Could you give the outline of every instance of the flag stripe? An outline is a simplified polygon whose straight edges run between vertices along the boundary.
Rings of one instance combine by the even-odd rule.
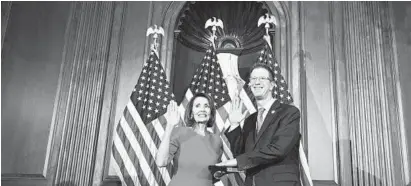
[[[123,166],[121,166],[124,172],[126,172],[127,171],[130,177],[133,181],[134,185],[141,185],[140,182],[143,182],[143,186],[145,182],[146,186],[147,184],[147,180],[142,175],[137,173],[137,170],[142,170],[140,169],[136,169],[136,167],[133,162],[136,162],[134,158],[133,159],[134,156],[129,157],[126,149],[130,149],[130,145],[127,145],[130,143],[125,144],[123,143],[117,133],[115,134],[113,140],[116,148],[112,148],[117,151],[114,151],[114,156],[117,160],[117,162],[121,161],[122,159],[123,163]],[[122,127],[116,127],[118,128],[116,129],[120,128]],[[138,164],[137,166],[139,168],[140,168]]]
[[[300,142],[299,152],[300,156],[300,161],[301,167],[303,171],[302,178],[303,176],[304,182],[302,183],[306,183],[309,185],[307,186],[312,186],[313,185],[312,180],[310,174],[308,163],[303,147],[301,141]],[[308,185],[304,185],[306,186]]]
[[[134,107],[129,104],[128,103],[127,108],[128,112],[125,112],[124,116],[125,116],[127,122],[131,128],[129,129],[134,132],[134,136],[139,143],[139,144],[142,149],[143,154],[150,165],[151,169],[156,177],[161,175],[163,177],[158,177],[161,186],[163,184],[160,182],[166,182],[170,181],[171,167],[167,167],[168,174],[160,174],[159,169],[155,163],[155,157],[158,150],[156,144],[152,140],[155,136],[158,144],[161,143],[159,138],[153,127],[150,123],[146,125],[143,124],[137,112]]]
[[[165,167],[158,167],[155,161],[155,157],[161,142],[161,137],[164,133],[164,129],[167,122],[162,116],[165,114],[167,106],[171,100],[174,100],[174,96],[171,91],[165,72],[155,52],[151,51],[149,57],[145,63],[137,83],[134,88],[129,101],[118,124],[114,133],[112,149],[112,158],[117,174],[124,185],[131,186],[139,185],[146,186],[166,186],[171,179],[170,175],[173,170],[172,164],[169,164]]]
[[[162,137],[164,133],[166,124],[167,124],[167,120],[165,120],[164,116],[161,116],[157,119],[152,121],[151,124],[154,128],[158,135]],[[165,180],[167,180],[171,179],[171,177],[173,174],[173,163],[172,161],[168,164],[167,164],[165,168],[167,172],[168,176],[166,177],[170,178]],[[160,144],[161,143],[160,138],[158,142],[157,141],[154,143],[158,144],[156,143]],[[163,173],[162,171],[162,174],[165,174],[165,172]],[[164,168],[160,168],[161,170]],[[159,144],[158,147],[159,149]],[[167,181],[166,182],[167,184]]]
[[[232,174],[227,174],[225,175],[227,179],[227,184],[230,185],[234,186],[238,186],[237,180],[236,180],[234,175],[238,173],[234,173]],[[233,158],[228,158],[230,157],[228,153],[232,152],[230,150],[228,151],[223,151],[223,154],[221,159],[222,161],[226,161]]]
[[[144,157],[141,157],[144,155],[139,144],[131,132],[131,128],[130,130],[127,126],[128,125],[124,119],[121,119],[120,123],[122,127],[118,127],[117,130],[118,136],[120,139],[125,148],[129,158],[137,171],[138,176],[140,181],[144,185],[148,184],[152,185],[152,178],[154,177],[149,166],[149,164]],[[140,170],[143,172],[144,176],[138,172]],[[159,185],[156,182],[155,185]]]
[[[144,140],[140,137],[143,135],[134,135],[128,132],[129,131],[133,131],[139,134],[140,130],[135,131],[130,128],[129,129],[129,124],[126,119],[121,121],[121,124],[124,129],[125,130],[122,129],[118,132],[119,134],[126,135],[129,140],[130,144],[138,144],[135,146],[133,146],[133,149],[140,148],[139,150],[134,150],[136,154],[140,152],[139,151],[143,152],[142,155],[143,155],[145,159],[141,159],[141,157],[138,158],[138,160],[144,164],[145,163],[150,167],[159,185],[165,185],[164,180],[168,179],[166,178],[162,179],[158,168],[155,163],[154,159],[149,152],[149,149],[143,141]],[[127,151],[129,152],[129,156],[135,156],[131,151]],[[146,175],[152,173],[147,170],[146,169],[147,173]],[[150,178],[151,174],[148,178],[147,176],[148,181],[151,182]],[[131,117],[126,115],[125,118],[128,118]],[[143,160],[148,161],[146,162],[142,162]],[[135,124],[131,124],[132,127]],[[129,142],[125,142],[123,143],[127,143]]]
[[[234,157],[231,151],[230,144],[228,141],[228,140],[225,135],[221,135],[221,139],[223,140],[223,144],[224,152],[228,155],[226,156],[230,158],[228,159],[233,159]],[[237,175],[243,180],[245,180],[245,174],[241,172],[239,173],[235,173],[235,175]],[[237,182],[237,183],[241,183],[242,182]],[[238,179],[236,180],[238,181]]]
[[[224,133],[223,135],[225,123],[228,123],[229,125],[229,121],[227,120],[228,116],[228,112],[226,110],[227,107],[231,107],[228,105],[232,105],[230,101],[223,106],[219,108],[217,113],[216,116],[216,124],[222,126],[218,128],[221,133],[220,138],[222,139],[223,143],[223,152],[227,159],[233,159],[234,157],[231,151],[230,144],[228,140],[225,135]],[[237,186],[244,181],[241,180],[237,180],[235,175],[237,175],[241,178],[245,179],[245,174],[243,173],[236,173],[227,175],[229,180],[232,186]],[[223,118],[224,116],[225,120],[223,120]],[[221,112],[223,116],[220,114]]]
[[[125,168],[124,163],[121,158],[115,146],[114,145],[112,149],[111,160],[110,160],[113,164],[113,166],[117,173],[118,174],[120,174],[119,177],[121,181],[123,186],[134,186],[133,181]],[[120,168],[121,167],[123,168]]]
[[[155,147],[155,149],[151,149],[154,151],[151,151],[152,153],[153,154],[155,150],[159,147],[161,141],[157,133],[156,132],[152,132],[154,131],[154,127],[149,123],[146,125],[145,126],[141,118],[136,109],[132,104],[130,101],[126,106],[127,108],[124,112],[125,117],[128,113],[130,117],[131,115],[130,121],[128,120],[129,123],[132,119],[133,120],[135,121],[133,127],[134,125],[133,129],[140,129],[142,134],[143,134],[144,139],[149,147]]]
[[[239,183],[237,179],[236,181],[235,174],[238,174],[236,173],[232,174],[227,174],[228,181],[227,185],[238,186],[242,181],[240,182]]]
[[[161,138],[164,134],[164,129],[158,119],[156,119],[146,125],[147,129],[147,131],[150,135],[154,143],[155,146],[156,147],[151,150],[153,151],[157,151],[161,143]],[[155,156],[154,153],[153,156]]]
[[[158,117],[158,120],[162,127],[162,130],[158,130],[156,129],[157,132],[162,131],[164,131],[166,127],[167,122],[166,118],[162,115],[163,116]],[[162,134],[158,133],[160,137],[161,135],[162,137]]]
[[[224,127],[225,122],[224,121],[219,112],[219,110],[218,108],[215,116],[215,121],[216,127],[220,130],[218,131],[222,131]]]
[[[221,118],[223,123],[221,124],[223,124],[222,127],[224,127],[224,124],[228,118],[228,113],[225,107],[223,106],[221,107],[218,109],[217,108],[218,114],[219,114]],[[224,104],[226,105],[232,105],[229,103],[231,102]],[[222,131],[221,129],[220,131]]]
[[[238,173],[234,174],[236,180],[236,184],[237,182],[239,186],[243,186],[244,185],[245,175],[244,173]]]
[[[240,94],[239,95],[243,103],[243,109],[249,110],[247,111],[251,114],[255,112],[256,112],[255,106],[254,105],[250,97],[250,96],[244,88],[240,91]]]
[[[189,101],[192,97],[193,96],[191,91],[192,90],[188,89],[183,100],[182,101],[181,105],[184,105],[184,108],[188,103]]]
[[[181,116],[182,121],[184,124],[185,125],[184,117],[186,108],[190,99],[194,96],[193,95],[190,89],[189,88],[186,92],[184,97],[178,108],[179,110],[179,112]]]

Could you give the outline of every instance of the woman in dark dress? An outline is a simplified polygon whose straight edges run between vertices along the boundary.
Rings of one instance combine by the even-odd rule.
[[[211,127],[214,123],[216,110],[212,100],[207,94],[199,93],[194,95],[188,104],[185,114],[185,119],[186,126],[178,125],[180,119],[176,102],[170,102],[167,113],[168,115],[167,119],[168,123],[159,148],[156,158],[156,162],[158,166],[166,166],[172,159],[176,160],[174,166],[177,166],[177,170],[168,186],[213,186],[213,180],[208,168],[209,165],[213,165],[220,162],[220,158],[223,152],[223,148],[222,141],[218,134],[214,134],[207,131],[207,127]]]

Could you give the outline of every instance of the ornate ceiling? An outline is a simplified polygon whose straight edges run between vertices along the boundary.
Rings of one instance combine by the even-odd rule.
[[[179,23],[176,29],[178,33],[177,38],[180,42],[188,47],[198,51],[205,51],[207,47],[211,44],[210,38],[212,34],[211,28],[205,29],[204,27],[206,22],[209,18],[214,17],[221,19],[225,25],[223,29],[218,28],[216,33],[217,37],[216,44],[218,48],[226,48],[230,46],[234,48],[242,48],[242,55],[260,50],[263,46],[264,42],[262,38],[265,33],[264,25],[257,27],[258,19],[263,15],[268,12],[268,8],[266,8],[265,3],[259,2],[222,2],[214,1],[212,2],[186,2],[184,9],[180,12],[179,19]]]

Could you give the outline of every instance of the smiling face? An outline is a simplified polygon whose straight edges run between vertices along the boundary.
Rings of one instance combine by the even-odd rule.
[[[194,120],[196,123],[200,123],[207,124],[208,120],[210,119],[211,113],[211,109],[209,101],[204,97],[196,97],[193,102],[192,113]]]
[[[260,68],[256,68],[251,72],[250,77],[250,84],[251,90],[257,100],[263,100],[273,95],[271,93],[274,86],[274,82],[273,82],[269,72],[267,69],[259,67]]]

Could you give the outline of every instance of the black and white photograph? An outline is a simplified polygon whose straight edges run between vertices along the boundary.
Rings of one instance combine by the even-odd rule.
[[[405,1],[1,1],[1,185],[8,186],[411,186],[411,2]]]

